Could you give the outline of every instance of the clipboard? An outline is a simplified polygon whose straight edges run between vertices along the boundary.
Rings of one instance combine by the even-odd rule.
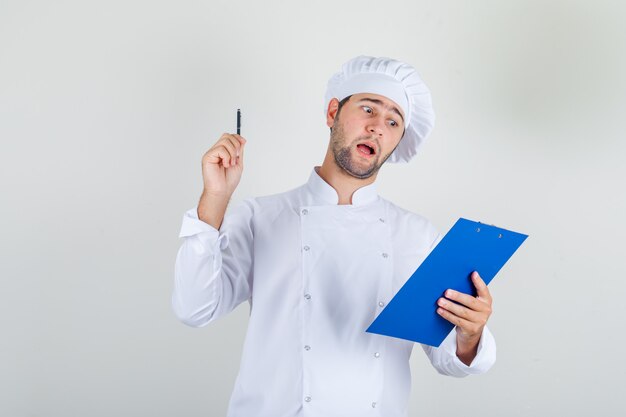
[[[438,347],[455,326],[436,313],[438,300],[449,288],[468,294],[477,295],[469,275],[474,271],[478,271],[485,284],[489,284],[502,267],[528,237],[527,235],[469,220],[460,218],[371,324],[365,332],[400,338]]]

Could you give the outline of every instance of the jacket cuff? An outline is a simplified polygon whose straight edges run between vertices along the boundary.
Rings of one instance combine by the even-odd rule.
[[[452,358],[452,362],[459,371],[468,375],[473,374],[481,374],[486,372],[494,365],[496,358],[496,349],[495,340],[489,329],[485,326],[481,335],[477,350],[477,354],[469,366],[463,363],[456,354],[457,346],[456,337],[456,328],[448,335],[441,344],[440,348],[445,350]]]
[[[198,248],[202,252],[210,252],[225,249],[228,245],[228,236],[225,234],[220,234],[220,232],[212,226],[200,220],[197,214],[197,207],[188,210],[184,213],[181,227],[179,237],[195,237],[194,241],[198,242],[200,247]]]

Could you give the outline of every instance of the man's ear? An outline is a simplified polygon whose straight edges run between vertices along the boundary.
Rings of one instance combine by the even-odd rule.
[[[337,98],[332,98],[329,103],[327,110],[327,127],[332,128],[334,124],[334,120],[335,120],[338,109],[339,101]]]

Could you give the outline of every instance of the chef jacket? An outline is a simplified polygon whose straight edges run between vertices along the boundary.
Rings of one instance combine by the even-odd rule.
[[[196,207],[185,212],[180,235],[184,239],[177,255],[172,303],[176,316],[187,325],[201,327],[226,314],[246,300],[250,306],[249,323],[239,372],[229,405],[228,417],[321,417],[406,416],[411,382],[409,359],[414,342],[364,332],[440,239],[440,235],[426,218],[405,210],[380,197],[373,183],[354,191],[351,205],[339,205],[337,192],[318,175],[316,166],[306,184],[284,193],[245,200],[227,213],[219,231],[198,219]],[[486,326],[482,333],[477,355],[469,367],[456,357],[456,331],[452,331],[439,348],[421,345],[438,373],[458,377],[486,372],[495,361],[495,341]]]

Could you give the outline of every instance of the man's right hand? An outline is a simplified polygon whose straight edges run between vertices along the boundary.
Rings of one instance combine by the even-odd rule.
[[[202,159],[202,168],[204,188],[203,192],[213,196],[226,196],[230,198],[239,182],[243,171],[243,152],[246,141],[241,135],[224,133],[221,137],[204,155]]]
[[[240,181],[243,169],[243,158],[246,141],[241,135],[224,133],[220,138],[204,155],[202,159],[202,169],[204,189],[198,207],[198,218],[218,229],[221,225],[228,202]]]

